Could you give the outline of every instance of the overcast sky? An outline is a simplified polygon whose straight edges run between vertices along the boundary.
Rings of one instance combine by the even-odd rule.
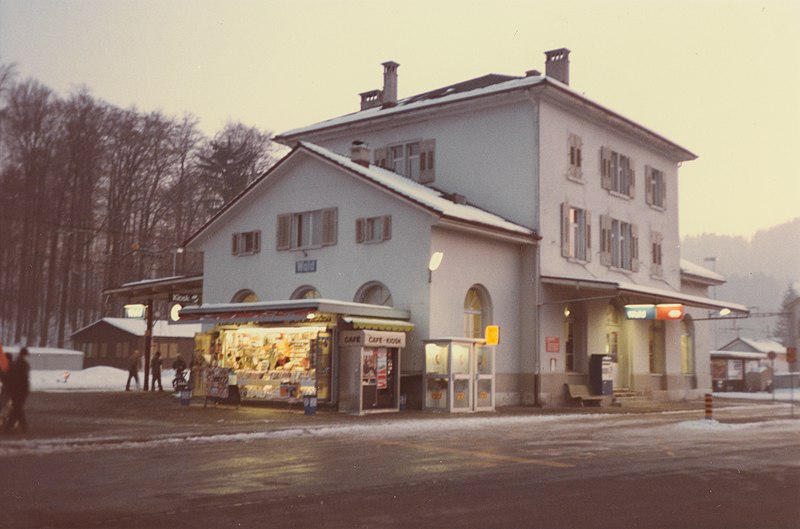
[[[748,236],[800,216],[800,0],[610,0],[473,1],[295,0],[0,0],[0,63],[16,63],[20,78],[33,77],[63,96],[85,85],[96,97],[122,107],[134,106],[143,111],[159,110],[171,116],[194,113],[209,136],[231,119],[277,133],[358,110],[360,92],[382,87],[382,61],[399,62],[399,98],[489,73],[520,75],[531,69],[544,70],[544,50],[570,48],[570,85],[578,91],[694,152],[700,159],[683,164],[680,171],[681,235],[711,233]]]

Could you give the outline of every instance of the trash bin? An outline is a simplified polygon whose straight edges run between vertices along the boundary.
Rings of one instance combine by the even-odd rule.
[[[402,410],[406,410],[407,404],[407,395],[401,395],[400,398],[399,405],[399,409]]]
[[[180,401],[182,406],[187,406],[190,404],[191,392],[190,390],[186,389],[180,391]]]
[[[303,398],[304,407],[304,411],[305,415],[315,415],[317,410],[317,395],[305,395]]]

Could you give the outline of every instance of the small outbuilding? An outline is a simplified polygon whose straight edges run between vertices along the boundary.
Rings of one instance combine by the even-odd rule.
[[[104,366],[127,368],[128,359],[131,353],[136,350],[143,352],[145,347],[145,338],[146,324],[145,319],[105,317],[75,332],[71,336],[75,348],[84,352],[83,367]],[[198,324],[171,325],[165,320],[154,321],[152,335],[152,352],[161,351],[165,367],[171,366],[173,359],[182,356],[187,362],[192,358],[195,347],[195,335],[202,330],[202,326]]]

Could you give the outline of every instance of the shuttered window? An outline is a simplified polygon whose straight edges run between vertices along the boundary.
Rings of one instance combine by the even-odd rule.
[[[435,139],[430,139],[418,141],[401,143],[375,149],[374,154],[374,164],[392,171],[420,183],[432,183],[435,179]]]
[[[390,215],[382,216],[356,219],[356,243],[379,243],[391,239],[392,219]]]
[[[633,224],[606,216],[600,216],[601,236],[600,260],[603,265],[637,272],[639,268],[638,235],[638,227]]]
[[[666,184],[663,172],[650,166],[645,166],[646,193],[646,204],[659,208],[666,208]]]
[[[619,153],[607,147],[602,147],[600,154],[601,184],[602,188],[612,192],[632,198],[635,197],[635,173],[633,160],[627,156]]]
[[[583,261],[591,261],[591,215],[589,211],[584,209],[575,207],[565,202],[561,206],[562,224],[562,256],[571,259]]]
[[[307,249],[333,245],[337,244],[338,220],[338,208],[329,208],[304,212],[278,215],[277,224],[276,249],[282,250]]]
[[[651,231],[650,235],[651,243],[651,275],[655,277],[661,277],[663,274],[663,268],[662,264],[663,254],[662,255],[663,247],[663,235],[661,232]]]
[[[232,236],[232,255],[240,256],[251,255],[260,252],[261,234],[260,230],[235,233]]]

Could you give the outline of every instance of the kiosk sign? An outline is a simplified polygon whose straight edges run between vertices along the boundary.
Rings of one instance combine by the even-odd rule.
[[[657,305],[647,304],[631,304],[624,307],[627,320],[679,320],[683,318],[684,312],[683,304],[661,304]]]

